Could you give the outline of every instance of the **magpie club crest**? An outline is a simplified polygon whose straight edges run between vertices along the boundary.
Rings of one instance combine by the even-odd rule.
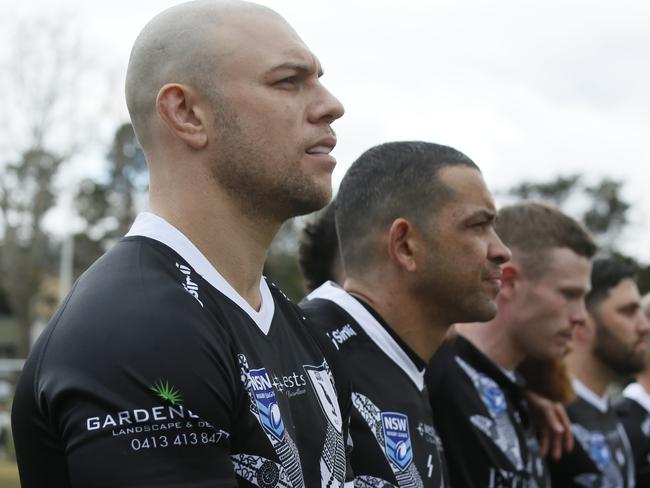
[[[259,369],[253,369],[249,370],[253,394],[258,408],[260,421],[264,429],[279,441],[283,441],[285,430],[280,411],[272,384],[264,367]]]
[[[382,427],[384,435],[385,447],[385,451],[388,458],[392,462],[403,472],[410,464],[413,458],[413,454],[408,423],[408,417],[403,414],[395,412],[381,412]]]
[[[330,372],[325,363],[319,366],[302,365],[305,371],[318,400],[322,410],[329,422],[339,434],[342,432],[342,419],[338,403],[338,399],[333,380]]]

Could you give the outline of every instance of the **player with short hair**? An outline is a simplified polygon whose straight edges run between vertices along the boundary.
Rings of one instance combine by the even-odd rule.
[[[351,474],[345,463],[348,398],[337,398],[331,363],[326,359],[320,338],[307,329],[299,309],[261,275],[268,247],[283,220],[321,208],[331,197],[332,150],[337,141],[330,125],[343,114],[343,106],[322,86],[320,62],[283,18],[268,8],[245,2],[196,1],[175,6],[159,14],[146,25],[133,45],[126,81],[127,106],[150,168],[150,212],[139,215],[128,234],[83,274],[36,344],[27,361],[16,392],[12,423],[22,487],[235,487],[342,487]]]
[[[499,236],[512,252],[512,260],[504,264],[499,280],[501,284],[496,300],[498,314],[486,323],[456,324],[457,335],[444,343],[431,360],[426,374],[434,415],[448,461],[451,482],[455,486],[472,487],[528,486],[550,487],[550,477],[537,439],[523,379],[515,370],[526,357],[544,360],[560,359],[566,352],[573,328],[586,319],[584,296],[589,288],[590,259],[596,248],[591,236],[580,224],[553,207],[536,202],[523,202],[500,209],[496,229]],[[563,411],[558,409],[556,416],[561,420]]]
[[[625,429],[633,453],[636,477],[636,487],[650,486],[650,348],[646,348],[645,365],[644,369],[636,375],[636,381],[626,386],[623,392],[623,397],[615,406],[617,414]],[[650,321],[650,292],[641,299],[641,306],[645,314],[646,319]]]
[[[616,378],[637,373],[643,369],[650,325],[641,307],[640,296],[635,280],[636,267],[618,258],[599,258],[594,261],[591,277],[591,289],[586,298],[589,319],[575,327],[573,349],[567,358],[567,364],[573,377],[572,384],[578,398],[567,407],[576,443],[574,450],[556,463],[551,463],[553,483],[558,486],[577,487],[608,486],[626,488],[635,487],[635,471],[633,454],[625,431],[609,401],[606,391],[610,383]]]
[[[307,291],[311,292],[326,281],[331,281],[342,284],[345,278],[340,254],[335,222],[335,203],[331,202],[327,207],[313,216],[311,220],[306,223],[301,232],[299,244],[299,265],[304,278]]]
[[[367,487],[448,486],[443,452],[434,427],[424,376],[426,363],[453,322],[490,319],[496,311],[494,298],[498,290],[501,265],[509,259],[509,252],[495,233],[496,208],[479,169],[467,156],[450,147],[419,141],[386,143],[369,149],[354,162],[344,177],[336,198],[336,224],[346,276],[344,288],[329,281],[313,291],[301,305],[305,313],[337,349],[341,363],[351,380],[353,407],[350,428],[354,448],[351,460],[357,486]]]

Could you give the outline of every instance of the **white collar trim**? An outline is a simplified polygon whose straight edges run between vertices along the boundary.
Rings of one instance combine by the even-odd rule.
[[[339,286],[329,280],[307,296],[307,300],[318,299],[325,299],[333,302],[347,312],[363,329],[373,342],[406,373],[420,391],[424,389],[424,371],[419,370],[406,353],[384,328],[361,303]]]
[[[255,323],[265,335],[269,332],[274,313],[274,301],[265,279],[260,280],[261,305],[260,310],[256,312],[234,289],[191,241],[181,232],[161,217],[149,212],[143,212],[138,215],[126,236],[142,236],[158,241],[172,249],[177,253],[200,275],[216,289],[225,295],[244,311]]]
[[[623,396],[630,399],[635,401],[648,411],[650,414],[650,395],[641,384],[635,382],[628,385],[623,391]]]
[[[608,411],[609,407],[608,395],[606,394],[600,397],[581,382],[576,378],[572,378],[572,386],[576,394],[584,400],[586,401],[603,413],[605,413]]]

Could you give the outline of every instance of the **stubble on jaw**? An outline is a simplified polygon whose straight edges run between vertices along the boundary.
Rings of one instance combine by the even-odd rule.
[[[331,199],[331,183],[324,189],[304,174],[300,165],[305,153],[298,150],[287,158],[294,160],[296,164],[287,164],[286,160],[278,160],[273,164],[274,154],[270,151],[266,152],[256,144],[255,137],[246,132],[235,111],[227,101],[220,97],[215,108],[215,125],[217,133],[215,143],[217,154],[213,154],[210,164],[210,175],[214,183],[225,190],[239,205],[243,212],[254,219],[267,218],[282,222],[293,217],[306,214],[323,208]]]
[[[594,355],[617,374],[622,376],[636,374],[643,370],[645,366],[645,353],[641,353],[637,354],[634,349],[635,344],[630,347],[619,339],[609,330],[598,316],[593,316],[596,327],[596,341],[593,351]]]

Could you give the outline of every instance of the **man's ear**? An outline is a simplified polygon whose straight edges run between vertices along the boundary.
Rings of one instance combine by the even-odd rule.
[[[502,297],[508,300],[512,300],[515,296],[520,287],[522,277],[522,273],[519,265],[515,262],[510,261],[502,265],[501,282],[501,287],[499,293]]]
[[[207,133],[206,128],[207,114],[200,104],[196,92],[187,86],[179,84],[166,84],[159,91],[156,102],[156,107],[165,127],[194,150],[203,149],[207,144]]]
[[[411,272],[417,270],[417,260],[416,251],[418,244],[416,241],[415,229],[409,221],[400,217],[393,221],[389,229],[387,244],[389,257],[397,266],[406,271]]]

